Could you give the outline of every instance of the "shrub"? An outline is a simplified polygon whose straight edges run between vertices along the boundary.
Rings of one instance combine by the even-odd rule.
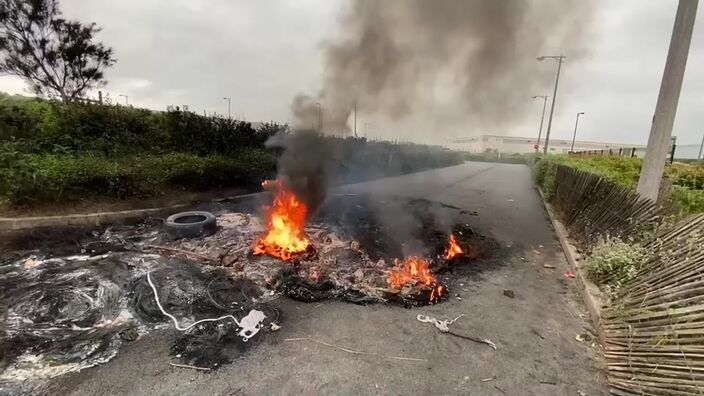
[[[258,185],[262,179],[275,175],[275,156],[266,150],[250,150],[252,151],[231,157],[214,155],[202,156],[185,153],[170,153],[161,155],[135,156],[115,158],[92,154],[69,155],[65,154],[0,154],[0,200],[16,205],[28,205],[47,202],[74,201],[90,199],[95,197],[138,198],[157,196],[170,186],[194,191],[231,186],[247,186]],[[12,156],[12,161],[7,160],[7,156]]]
[[[616,238],[610,238],[608,237],[592,248],[588,271],[591,278],[598,284],[611,286],[617,288],[626,282],[634,278],[643,264],[648,258],[647,250],[638,244],[632,243],[627,243]]]

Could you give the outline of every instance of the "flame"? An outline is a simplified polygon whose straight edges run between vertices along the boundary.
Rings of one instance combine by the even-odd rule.
[[[266,181],[262,184],[266,188],[272,188],[276,190],[272,206],[265,207],[268,223],[268,231],[266,235],[256,241],[253,251],[254,256],[266,254],[288,261],[298,254],[305,252],[310,247],[310,242],[305,235],[304,228],[308,213],[308,208],[296,197],[294,193],[286,188],[281,180]]]
[[[454,234],[451,234],[448,245],[445,252],[444,258],[447,260],[451,260],[460,256],[465,253],[461,246],[459,244]]]
[[[395,258],[395,267],[390,272],[388,282],[391,288],[400,289],[405,285],[411,283],[419,283],[431,288],[431,294],[429,299],[432,303],[437,300],[443,295],[445,290],[443,286],[439,284],[429,269],[429,263],[424,259],[414,256],[410,256],[403,262]]]

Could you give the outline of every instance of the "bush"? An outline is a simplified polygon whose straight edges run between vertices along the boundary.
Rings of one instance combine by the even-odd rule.
[[[576,169],[592,173],[614,183],[635,190],[639,178],[642,160],[637,158],[610,156],[588,156],[582,157],[552,156],[536,157],[533,167],[536,182],[544,192],[548,199],[551,199],[554,188],[554,174],[557,165],[566,165]],[[678,164],[672,164],[665,167],[665,176],[672,184],[673,209],[672,214],[680,216],[695,213],[704,212],[704,166],[700,165]]]
[[[611,286],[617,288],[626,282],[634,278],[648,257],[647,250],[638,244],[630,244],[614,238],[607,238],[592,248],[591,255],[589,262],[588,272],[591,278],[598,284]]]
[[[202,156],[184,153],[170,153],[162,155],[138,156],[115,158],[91,154],[72,155],[62,154],[14,154],[10,165],[6,162],[0,169],[0,200],[15,205],[24,205],[51,202],[87,200],[95,197],[130,198],[145,198],[159,195],[167,188],[176,187],[193,191],[231,186],[257,186],[263,178],[275,176],[275,155],[265,150],[252,150],[230,157],[216,155]],[[5,161],[0,155],[0,164]]]
[[[556,157],[535,157],[533,165],[533,173],[537,184],[543,192],[548,201],[552,200],[555,190],[555,178],[557,166],[562,162],[554,158]]]

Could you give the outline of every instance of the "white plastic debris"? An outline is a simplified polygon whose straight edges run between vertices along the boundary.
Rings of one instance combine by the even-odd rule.
[[[450,320],[439,320],[436,318],[425,315],[419,314],[417,316],[417,320],[424,323],[433,323],[440,331],[445,332],[449,332],[449,325],[453,323],[463,316],[464,314],[460,315],[454,319]]]
[[[256,310],[252,310],[239,322],[239,326],[242,328],[239,332],[238,335],[242,337],[245,342],[258,333],[262,326],[262,323],[266,317],[262,311]]]

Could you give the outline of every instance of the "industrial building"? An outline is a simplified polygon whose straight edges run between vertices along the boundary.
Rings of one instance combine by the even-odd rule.
[[[496,152],[508,154],[521,153],[532,153],[536,151],[535,147],[538,142],[536,137],[525,137],[494,135],[480,135],[455,139],[448,143],[447,147],[453,150],[475,153]],[[624,144],[618,143],[584,141],[576,140],[574,146],[574,151],[599,150],[612,150],[616,152],[620,149],[629,150],[636,147],[636,153],[642,155],[645,150],[645,145]],[[569,152],[572,145],[572,140],[556,139],[551,138],[549,141],[549,153],[560,154]],[[545,140],[541,138],[540,149],[542,151]]]

